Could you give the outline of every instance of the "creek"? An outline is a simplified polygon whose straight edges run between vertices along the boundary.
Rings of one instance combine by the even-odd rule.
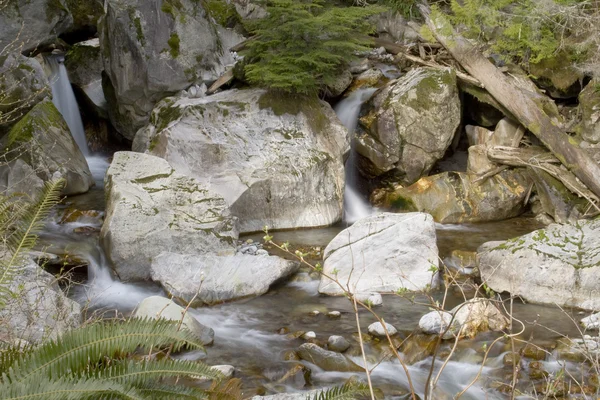
[[[344,297],[321,296],[317,291],[318,278],[306,267],[289,281],[276,285],[266,294],[257,298],[189,310],[201,322],[215,330],[214,344],[201,351],[179,354],[181,358],[202,360],[212,365],[229,364],[236,368],[236,377],[242,378],[246,395],[267,393],[294,392],[342,384],[356,373],[325,371],[307,362],[301,362],[312,371],[310,378],[282,379],[299,361],[286,361],[285,354],[306,342],[292,334],[301,331],[314,331],[318,343],[326,342],[330,335],[342,335],[352,344],[347,354],[361,366],[362,362],[356,338],[357,326],[350,302]],[[150,283],[122,283],[114,276],[98,239],[104,208],[103,178],[108,164],[106,157],[91,155],[88,150],[86,154],[97,187],[86,194],[68,198],[47,225],[38,247],[52,254],[68,254],[87,266],[87,277],[71,284],[69,294],[88,309],[88,314],[102,312],[109,316],[129,314],[143,298],[153,295],[165,295],[160,288]],[[501,383],[507,383],[513,366],[504,364],[504,355],[511,349],[509,340],[501,339],[491,350],[485,366],[481,367],[485,351],[500,334],[484,332],[473,339],[461,340],[448,363],[444,367],[439,359],[434,362],[433,377],[442,369],[433,399],[448,399],[465,388],[481,372],[479,379],[466,392],[462,399],[502,399],[510,397],[497,389]],[[416,392],[422,396],[433,360],[420,341],[411,336],[421,316],[429,311],[430,300],[422,294],[410,299],[394,295],[383,295],[383,306],[374,310],[399,330],[398,339],[415,342],[412,348],[401,355],[406,358],[415,357],[419,359],[408,367]],[[367,202],[356,173],[354,151],[346,163],[345,222],[328,228],[274,232],[276,242],[289,241],[293,246],[322,252],[331,239],[350,223],[373,212]],[[474,250],[485,241],[506,239],[532,231],[539,227],[533,219],[519,218],[495,223],[452,225],[437,225],[438,243],[441,258],[448,256],[453,249]],[[579,331],[571,319],[579,320],[576,312],[515,302],[513,312],[515,318],[525,323],[526,327],[519,337],[547,347],[561,334],[575,336]],[[374,384],[388,398],[407,398],[407,376],[397,360],[384,356],[385,343],[367,336],[365,349]],[[361,105],[376,89],[359,89],[337,105],[336,109],[343,123],[354,132]],[[564,367],[580,374],[581,364],[542,360],[544,370],[552,374]],[[62,215],[72,210],[101,212],[86,214],[75,222],[60,223]],[[359,317],[362,333],[376,319],[367,311],[359,311]],[[64,67],[57,61],[58,79],[52,85],[58,92],[71,89],[61,81]],[[525,369],[517,387],[525,391],[531,391],[531,382]],[[460,303],[462,299],[451,290],[445,300],[448,308]],[[68,112],[60,105],[59,109],[66,117],[78,104],[68,101]],[[262,234],[246,235],[239,240],[262,241]],[[432,292],[433,299],[443,301],[444,291]],[[451,343],[442,345],[440,354],[449,354]],[[340,318],[329,318],[328,311],[340,311]],[[79,233],[78,228],[88,228],[85,234]]]

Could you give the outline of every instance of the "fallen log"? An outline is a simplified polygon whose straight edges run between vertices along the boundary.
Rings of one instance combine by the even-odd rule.
[[[462,66],[470,75],[482,83],[490,94],[504,107],[525,127],[541,140],[544,145],[592,192],[600,198],[600,166],[584,151],[571,143],[568,135],[557,126],[545,111],[543,102],[527,90],[523,90],[514,84],[470,43],[460,35],[456,33],[451,25],[441,13],[436,12],[432,15],[429,8],[425,5],[419,5],[420,10],[433,34],[436,38]]]

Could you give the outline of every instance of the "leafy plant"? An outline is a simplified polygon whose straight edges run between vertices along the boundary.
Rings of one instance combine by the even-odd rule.
[[[254,39],[249,42],[245,51],[245,75],[250,83],[271,89],[290,93],[315,95],[322,89],[336,82],[339,75],[351,60],[355,59],[357,51],[366,50],[368,43],[364,36],[372,31],[372,24],[367,21],[366,17],[382,11],[382,7],[372,6],[326,7],[324,0],[268,0],[266,4],[269,15],[264,19],[247,22],[246,27],[254,35]]]
[[[357,398],[369,396],[369,388],[367,385],[353,381],[350,381],[342,386],[336,387],[321,391],[314,395],[312,398],[308,397],[308,399],[313,400],[353,400]]]

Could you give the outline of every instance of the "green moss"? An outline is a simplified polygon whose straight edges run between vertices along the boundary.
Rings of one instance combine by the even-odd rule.
[[[275,115],[280,116],[285,114],[296,115],[302,112],[306,117],[311,129],[316,132],[321,132],[327,127],[328,121],[322,109],[318,98],[306,95],[293,95],[281,92],[267,91],[259,98],[258,103],[260,109],[271,109]]]
[[[179,107],[173,105],[174,101],[170,99],[166,99],[160,107],[158,111],[153,112],[150,122],[156,127],[156,132],[159,133],[167,127],[171,122],[176,120],[180,118],[184,111]]]
[[[62,116],[50,100],[46,100],[38,104],[34,107],[9,130],[6,145],[10,148],[18,146],[20,144],[31,141],[37,134],[43,134],[44,130],[50,127],[57,127],[66,128],[66,124]]]
[[[204,6],[208,14],[218,23],[223,26],[234,26],[237,22],[241,22],[241,18],[237,12],[233,4],[222,0],[204,0]]]
[[[77,45],[70,48],[65,57],[65,66],[69,69],[72,67],[87,65],[92,62],[99,59],[100,53],[100,48],[98,47]]]
[[[418,209],[412,199],[408,197],[398,196],[390,202],[391,207],[398,210],[407,211],[418,211]]]
[[[141,46],[145,46],[145,37],[143,31],[143,29],[140,17],[136,15],[136,11],[133,7],[129,7],[128,9],[129,19],[130,17],[130,22],[135,29],[138,41],[143,45]]]
[[[178,32],[173,32],[168,40],[168,44],[170,49],[170,53],[173,58],[177,58],[179,56],[180,50],[180,39],[177,33]]]

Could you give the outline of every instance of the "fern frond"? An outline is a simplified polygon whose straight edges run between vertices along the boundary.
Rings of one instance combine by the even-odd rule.
[[[325,390],[321,391],[313,396],[314,397],[307,396],[307,400],[352,400],[369,395],[369,389],[368,385],[362,383],[354,382],[349,382],[341,386],[335,387]]]
[[[6,297],[8,294],[10,285],[24,262],[24,258],[27,254],[34,246],[38,238],[37,233],[43,228],[44,222],[51,210],[60,200],[60,194],[65,182],[63,179],[59,179],[46,182],[44,188],[37,201],[29,206],[22,208],[15,205],[18,219],[12,218],[13,223],[6,227],[8,220],[3,220],[5,232],[8,230],[12,231],[3,238],[9,254],[0,258],[0,307],[4,306]],[[2,204],[4,212],[10,212],[10,205]]]
[[[27,381],[39,376],[50,377],[60,377],[72,372],[85,371],[87,366],[96,364],[105,357],[115,357],[133,352],[139,347],[146,348],[172,346],[173,351],[178,351],[184,347],[194,349],[202,349],[202,344],[189,330],[178,330],[178,325],[175,321],[142,319],[132,319],[125,322],[109,322],[92,324],[75,330],[69,331],[57,339],[43,344],[14,364],[7,375],[11,381]]]
[[[0,398],[4,400],[71,400],[94,399],[114,399],[137,400],[145,400],[148,399],[134,388],[125,386],[115,382],[107,382],[90,379],[75,381],[64,379],[51,380],[49,379],[39,378],[23,382],[15,382],[2,385],[2,391]]]
[[[182,386],[167,385],[162,383],[155,383],[151,385],[147,385],[137,390],[149,399],[166,400],[178,400],[182,399],[197,400],[209,399],[205,391],[198,388],[194,388]]]
[[[207,365],[203,363],[195,361],[174,360],[170,359],[164,359],[162,360],[145,361],[141,362],[133,361],[117,363],[107,368],[101,370],[95,374],[95,378],[106,380],[113,380],[123,384],[131,385],[136,387],[140,387],[149,380],[153,380],[170,377],[180,377],[184,376],[193,377],[200,376],[221,381],[223,374]]]
[[[207,391],[208,396],[210,400],[239,400],[243,398],[242,391],[242,380],[235,378],[223,382],[215,381]]]

